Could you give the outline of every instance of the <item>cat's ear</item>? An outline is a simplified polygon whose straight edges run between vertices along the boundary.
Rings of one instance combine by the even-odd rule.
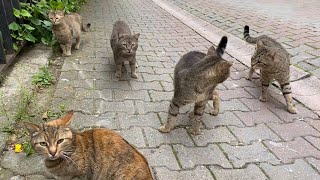
[[[34,136],[35,134],[35,133],[39,132],[41,128],[40,127],[40,126],[27,122],[24,122],[24,125],[28,131],[31,136]]]
[[[220,66],[221,69],[224,70],[228,69],[233,65],[233,61],[223,61]]]
[[[69,111],[68,111],[66,115],[64,117],[48,122],[47,123],[48,126],[61,126],[65,127],[69,125],[71,122],[74,112],[73,110]]]
[[[134,37],[137,41],[140,35],[140,33],[136,33],[138,34],[133,35],[133,39]]]
[[[264,45],[262,41],[258,40],[257,43],[257,48],[265,47],[264,46]]]
[[[211,46],[208,50],[207,55],[215,55],[216,53],[216,48],[215,50],[214,46]]]

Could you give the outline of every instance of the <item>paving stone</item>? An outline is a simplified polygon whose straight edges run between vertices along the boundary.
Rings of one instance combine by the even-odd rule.
[[[320,120],[306,119],[306,120],[308,123],[309,124],[317,130],[320,131]]]
[[[114,96],[116,101],[131,100],[138,100],[151,101],[151,100],[147,91],[145,90],[127,91],[116,89],[118,90],[113,90]]]
[[[302,158],[306,157],[310,157],[310,156],[318,158],[320,157],[320,151],[318,150],[310,144],[305,140],[299,137],[300,138],[296,138],[294,141],[282,142],[277,142],[269,141],[265,142],[265,145],[279,158],[282,163],[290,163],[294,161],[294,159]]]
[[[305,180],[312,180],[319,179],[320,175],[313,170],[311,166],[301,159],[299,159],[294,162],[294,164],[282,165],[273,166],[269,164],[264,163],[260,165],[261,167],[268,176],[272,179],[286,179]]]
[[[182,144],[186,146],[194,146],[194,144],[187,132],[184,128],[180,128],[174,129],[168,133],[162,133],[158,131],[158,129],[151,128],[145,127],[144,130],[147,141],[149,147],[157,147],[162,145],[163,144]]]
[[[320,58],[315,58],[317,59],[312,59],[306,60],[306,62],[318,67],[320,67]]]
[[[232,135],[228,129],[229,128],[223,127],[217,127],[219,128],[209,130],[205,129],[202,130],[201,135],[192,136],[192,138],[197,146],[206,146],[210,143],[218,143],[222,142],[231,143],[236,143],[238,142],[236,138]]]
[[[108,101],[108,100],[112,100],[112,90],[108,89],[97,90],[93,89],[88,89],[76,88],[75,91],[75,99],[81,100],[84,99],[102,99]]]
[[[264,180],[268,179],[258,166],[254,164],[249,164],[246,168],[242,169],[224,169],[217,167],[212,166],[210,169],[213,173],[216,179],[219,180],[235,180],[233,179],[242,180]]]
[[[281,120],[275,115],[270,111],[267,109],[261,109],[260,111],[250,112],[235,112],[236,116],[239,117],[242,122],[247,126],[253,126],[257,124],[267,123],[272,122],[281,122]]]
[[[269,127],[282,138],[286,141],[288,141],[292,140],[297,137],[306,136],[310,135],[311,136],[315,136],[319,137],[320,135],[320,133],[312,127],[305,122],[301,121],[295,121],[291,123],[282,124],[272,123],[268,124]]]
[[[139,101],[135,101],[135,104],[137,111],[138,114],[146,114],[150,112],[167,112],[169,107],[169,101],[153,102],[147,102]]]
[[[305,137],[305,139],[320,151],[320,138],[318,137],[309,136]]]
[[[155,113],[151,113],[140,115],[135,115],[137,114],[131,115],[126,114],[128,113],[118,113],[118,114],[116,117],[116,121],[118,121],[122,129],[127,129],[131,127],[148,127],[159,128],[161,125],[158,115]]]
[[[267,140],[280,141],[280,138],[274,133],[264,124],[260,124],[255,127],[249,127],[241,128],[237,127],[229,126],[229,128],[232,132],[239,140],[241,142],[248,144],[254,141],[255,142],[259,142],[263,140]]]
[[[222,91],[219,93],[220,95],[221,100],[225,101],[226,100],[236,99],[243,98],[253,98],[248,92],[241,88],[236,88],[238,89],[226,90]]]
[[[170,83],[162,81],[160,82],[162,86],[165,91],[173,91],[174,90],[173,83]]]
[[[104,89],[117,89],[126,90],[130,90],[130,86],[128,82],[129,81],[118,81],[116,82],[112,81],[96,80],[95,83],[95,89],[99,89],[97,90]]]
[[[133,144],[135,147],[142,148],[146,147],[146,142],[145,144],[144,137],[142,131],[142,129],[138,127],[134,127],[129,129],[124,130],[120,130],[116,132],[118,133],[131,144]]]
[[[96,106],[95,113],[99,114],[103,114],[107,112],[125,112],[129,114],[134,114],[135,112],[133,101],[129,100],[128,100],[121,102],[113,102],[101,100],[96,100],[94,103],[95,108]]]
[[[111,80],[111,73],[106,71],[78,71],[78,79],[82,80],[86,79],[103,80]]]
[[[306,158],[306,161],[311,165],[317,170],[319,171],[320,169],[320,160],[313,158]]]
[[[173,81],[170,75],[166,74],[157,75],[142,73],[143,77],[144,80],[148,82],[157,81],[163,81],[170,82],[172,83]]]
[[[252,143],[251,145],[241,146],[232,146],[228,144],[222,144],[220,145],[224,152],[225,153],[226,153],[228,158],[233,165],[234,167],[239,168],[243,167],[246,163],[261,162],[267,162],[273,164],[279,164],[279,162],[277,158],[261,143],[259,142],[255,142],[257,143]]]
[[[230,90],[231,89],[235,89],[240,91],[239,94],[244,93],[241,95],[245,96],[248,95],[246,91],[245,93],[242,88],[242,90],[236,88],[251,87],[256,87],[257,85],[251,81],[246,80],[245,78],[242,78],[238,80],[228,80],[224,82],[223,83],[223,84],[226,88]],[[232,93],[232,92],[233,91],[229,92]],[[250,95],[249,97],[251,97]]]
[[[237,99],[233,99],[231,100],[225,101],[221,101],[220,104],[220,113],[222,113],[226,111],[249,111],[249,109],[241,102]],[[210,102],[209,104],[212,109],[212,105]]]
[[[78,78],[78,71],[70,71],[66,72],[61,72],[60,76],[59,77],[60,80],[77,80]]]
[[[157,174],[157,179],[162,180],[167,180],[171,179],[178,180],[186,180],[190,179],[191,180],[195,179],[208,180],[213,180],[213,178],[209,170],[204,166],[198,166],[193,170],[174,171],[171,171],[168,169],[164,167],[161,167],[155,168],[156,176]]]
[[[173,75],[174,71],[174,69],[172,68],[163,68],[155,67],[153,68],[156,74],[169,74]]]
[[[156,149],[140,149],[140,151],[146,158],[148,162],[151,167],[160,167],[164,166],[171,170],[180,170],[180,168],[175,156],[171,147],[167,145],[163,145]]]
[[[315,113],[311,111],[307,108],[300,104],[297,104],[296,107],[298,112],[297,114],[293,114],[289,113],[286,109],[272,108],[270,108],[270,112],[271,110],[276,116],[280,117],[282,121],[287,122],[292,122],[298,120],[303,120],[309,118],[316,119],[320,118]]]
[[[0,167],[0,179],[7,180],[5,179],[9,179],[13,176],[15,175],[11,172]]]
[[[186,147],[182,145],[175,145],[173,146],[176,154],[180,162],[183,169],[192,168],[197,165],[218,165],[224,168],[230,168],[232,167],[228,160],[224,155],[217,145],[211,144],[210,144],[206,147]],[[207,154],[204,157],[203,154]]]
[[[161,101],[166,100],[164,101],[169,101],[171,100],[173,96],[173,92],[169,92],[157,91],[150,90],[149,93],[151,98],[153,102],[157,101]]]
[[[14,176],[9,179],[11,180],[24,180],[26,179],[22,176],[18,175],[16,176]]]
[[[276,100],[273,98],[269,98],[267,102],[262,102],[257,99],[249,99],[243,98],[239,100],[252,111],[258,111],[262,109],[272,109],[278,107],[284,107],[284,105],[280,103]]]
[[[221,126],[229,126],[244,127],[244,125],[237,116],[235,116],[233,112],[227,111],[226,111],[222,114],[218,114],[217,116],[213,116],[208,114],[204,114],[202,120],[207,128],[211,129],[214,128]]]
[[[56,87],[56,89],[63,89],[74,88],[78,88],[93,89],[94,87],[94,81],[93,79],[79,80],[60,79]]]
[[[160,82],[155,81],[151,82],[144,82],[134,81],[130,81],[130,85],[133,91],[134,90],[154,90],[161,91],[164,89],[161,86]]]
[[[46,176],[38,175],[30,175],[32,176],[27,176],[26,175],[25,180],[45,180],[49,178],[44,177]],[[52,177],[52,179],[50,178],[52,180],[54,179]]]

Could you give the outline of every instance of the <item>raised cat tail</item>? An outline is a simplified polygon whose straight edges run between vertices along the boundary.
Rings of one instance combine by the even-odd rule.
[[[85,32],[89,31],[89,30],[91,26],[90,22],[89,24],[88,22],[85,27],[83,23],[82,22],[81,29],[84,33]]]
[[[249,26],[247,25],[245,25],[244,30],[244,34],[243,32],[245,40],[249,43],[251,44],[255,44],[259,38],[255,38],[250,36],[249,31]]]
[[[227,45],[228,39],[226,36],[223,36],[220,41],[218,46],[216,50],[217,55],[221,57],[223,55]]]

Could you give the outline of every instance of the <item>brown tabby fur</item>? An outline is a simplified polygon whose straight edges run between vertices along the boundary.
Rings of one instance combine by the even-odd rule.
[[[139,33],[132,35],[131,31],[128,25],[123,21],[119,20],[114,23],[110,43],[113,51],[114,59],[116,66],[116,71],[115,75],[117,78],[121,78],[122,74],[121,70],[123,65],[125,61],[129,62],[129,63],[131,70],[131,77],[137,80],[138,76],[136,73],[136,53],[138,46],[138,40],[140,35]]]
[[[196,134],[200,134],[201,119],[205,109],[206,104],[208,100],[213,100],[213,105],[214,109],[211,115],[217,115],[219,111],[219,96],[215,89],[218,84],[226,80],[230,75],[230,68],[233,63],[225,60],[222,57],[227,44],[227,37],[223,37],[221,40],[216,50],[213,46],[209,48],[207,54],[195,51],[190,52],[184,55],[179,61],[175,67],[174,74],[174,95],[170,103],[167,121],[164,125],[159,128],[159,131],[165,133],[170,132],[174,127],[180,107],[195,102],[194,110],[189,114],[192,124],[192,128],[191,133]]]
[[[259,100],[263,102],[267,101],[267,90],[269,85],[273,79],[279,82],[283,95],[286,101],[287,106],[287,110],[291,113],[295,114],[297,111],[293,103],[293,100],[291,95],[290,76],[290,59],[289,54],[283,46],[279,43],[273,39],[265,35],[257,37],[251,37],[249,33],[249,26],[245,26],[244,30],[244,34],[245,40],[249,43],[256,44],[256,50],[251,60],[251,67],[248,76],[245,78],[251,81],[254,69],[260,69],[260,74],[262,86],[262,93]]]
[[[81,16],[79,14],[75,13],[67,14],[65,16],[63,11],[55,10],[57,11],[51,11],[47,14],[49,18],[52,23],[52,31],[55,38],[60,44],[61,50],[62,48],[63,55],[67,56],[71,56],[72,40],[76,38],[76,42],[75,49],[79,49],[80,47],[80,38],[81,30],[83,31],[87,31],[87,30],[83,25]],[[91,24],[87,24],[87,29],[90,25]]]
[[[48,171],[58,179],[70,179],[77,177],[82,179],[101,180],[109,179],[110,180],[152,180],[153,178],[146,159],[143,155],[119,135],[112,130],[100,128],[96,128],[82,132],[76,132],[69,127],[73,113],[71,110],[65,117],[41,125],[41,126],[29,123],[24,123],[31,136],[31,142],[34,149],[37,153],[45,157],[45,165]]]

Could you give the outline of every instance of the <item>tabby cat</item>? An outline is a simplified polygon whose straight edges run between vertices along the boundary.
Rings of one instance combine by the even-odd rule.
[[[139,33],[132,35],[131,31],[128,25],[123,21],[120,20],[115,22],[112,33],[110,43],[113,51],[114,59],[116,66],[116,71],[115,75],[117,78],[121,78],[122,74],[121,70],[123,65],[125,61],[128,61],[130,65],[131,71],[131,77],[135,79],[139,78],[138,77],[136,73],[136,53],[138,46],[138,39],[140,35]]]
[[[194,110],[188,114],[192,123],[191,133],[196,134],[200,134],[201,118],[204,112],[206,104],[208,100],[213,100],[214,108],[213,112],[210,114],[217,115],[219,111],[219,96],[215,89],[216,86],[226,80],[230,75],[230,68],[233,63],[225,60],[222,57],[227,44],[228,39],[224,36],[221,40],[216,50],[215,50],[213,46],[208,50],[207,54],[195,51],[190,52],[184,55],[179,61],[175,67],[174,74],[174,95],[170,103],[167,121],[164,125],[159,128],[159,131],[165,133],[169,132],[174,127],[180,107],[195,102]]]
[[[90,25],[89,23],[84,27],[81,16],[79,14],[75,13],[68,14],[64,15],[64,12],[59,10],[54,10],[56,11],[51,11],[47,14],[49,18],[52,23],[52,31],[55,38],[60,44],[61,50],[62,48],[63,55],[67,56],[71,56],[71,54],[72,42],[74,38],[76,40],[75,49],[79,49],[80,47],[80,38],[81,30],[86,32]]]
[[[146,158],[118,134],[111,130],[100,128],[96,128],[82,132],[76,132],[69,127],[70,122],[73,115],[73,111],[69,111],[64,117],[41,125],[37,125],[25,122],[25,125],[31,136],[31,142],[34,149],[37,153],[45,157],[45,165],[48,171],[58,179],[71,179],[76,177],[82,179],[103,180],[107,179],[114,180],[130,180],[134,179],[139,180],[152,180],[153,178]]]
[[[247,42],[252,44],[256,44],[256,50],[254,54],[251,59],[251,67],[248,76],[245,78],[251,81],[254,69],[260,69],[260,74],[262,86],[262,93],[259,100],[263,102],[267,101],[267,90],[270,83],[273,79],[279,82],[283,94],[286,101],[288,111],[293,114],[298,113],[294,105],[291,93],[290,78],[290,59],[289,54],[283,46],[279,43],[273,39],[265,35],[260,36],[255,38],[249,35],[249,26],[244,26],[244,37]]]

